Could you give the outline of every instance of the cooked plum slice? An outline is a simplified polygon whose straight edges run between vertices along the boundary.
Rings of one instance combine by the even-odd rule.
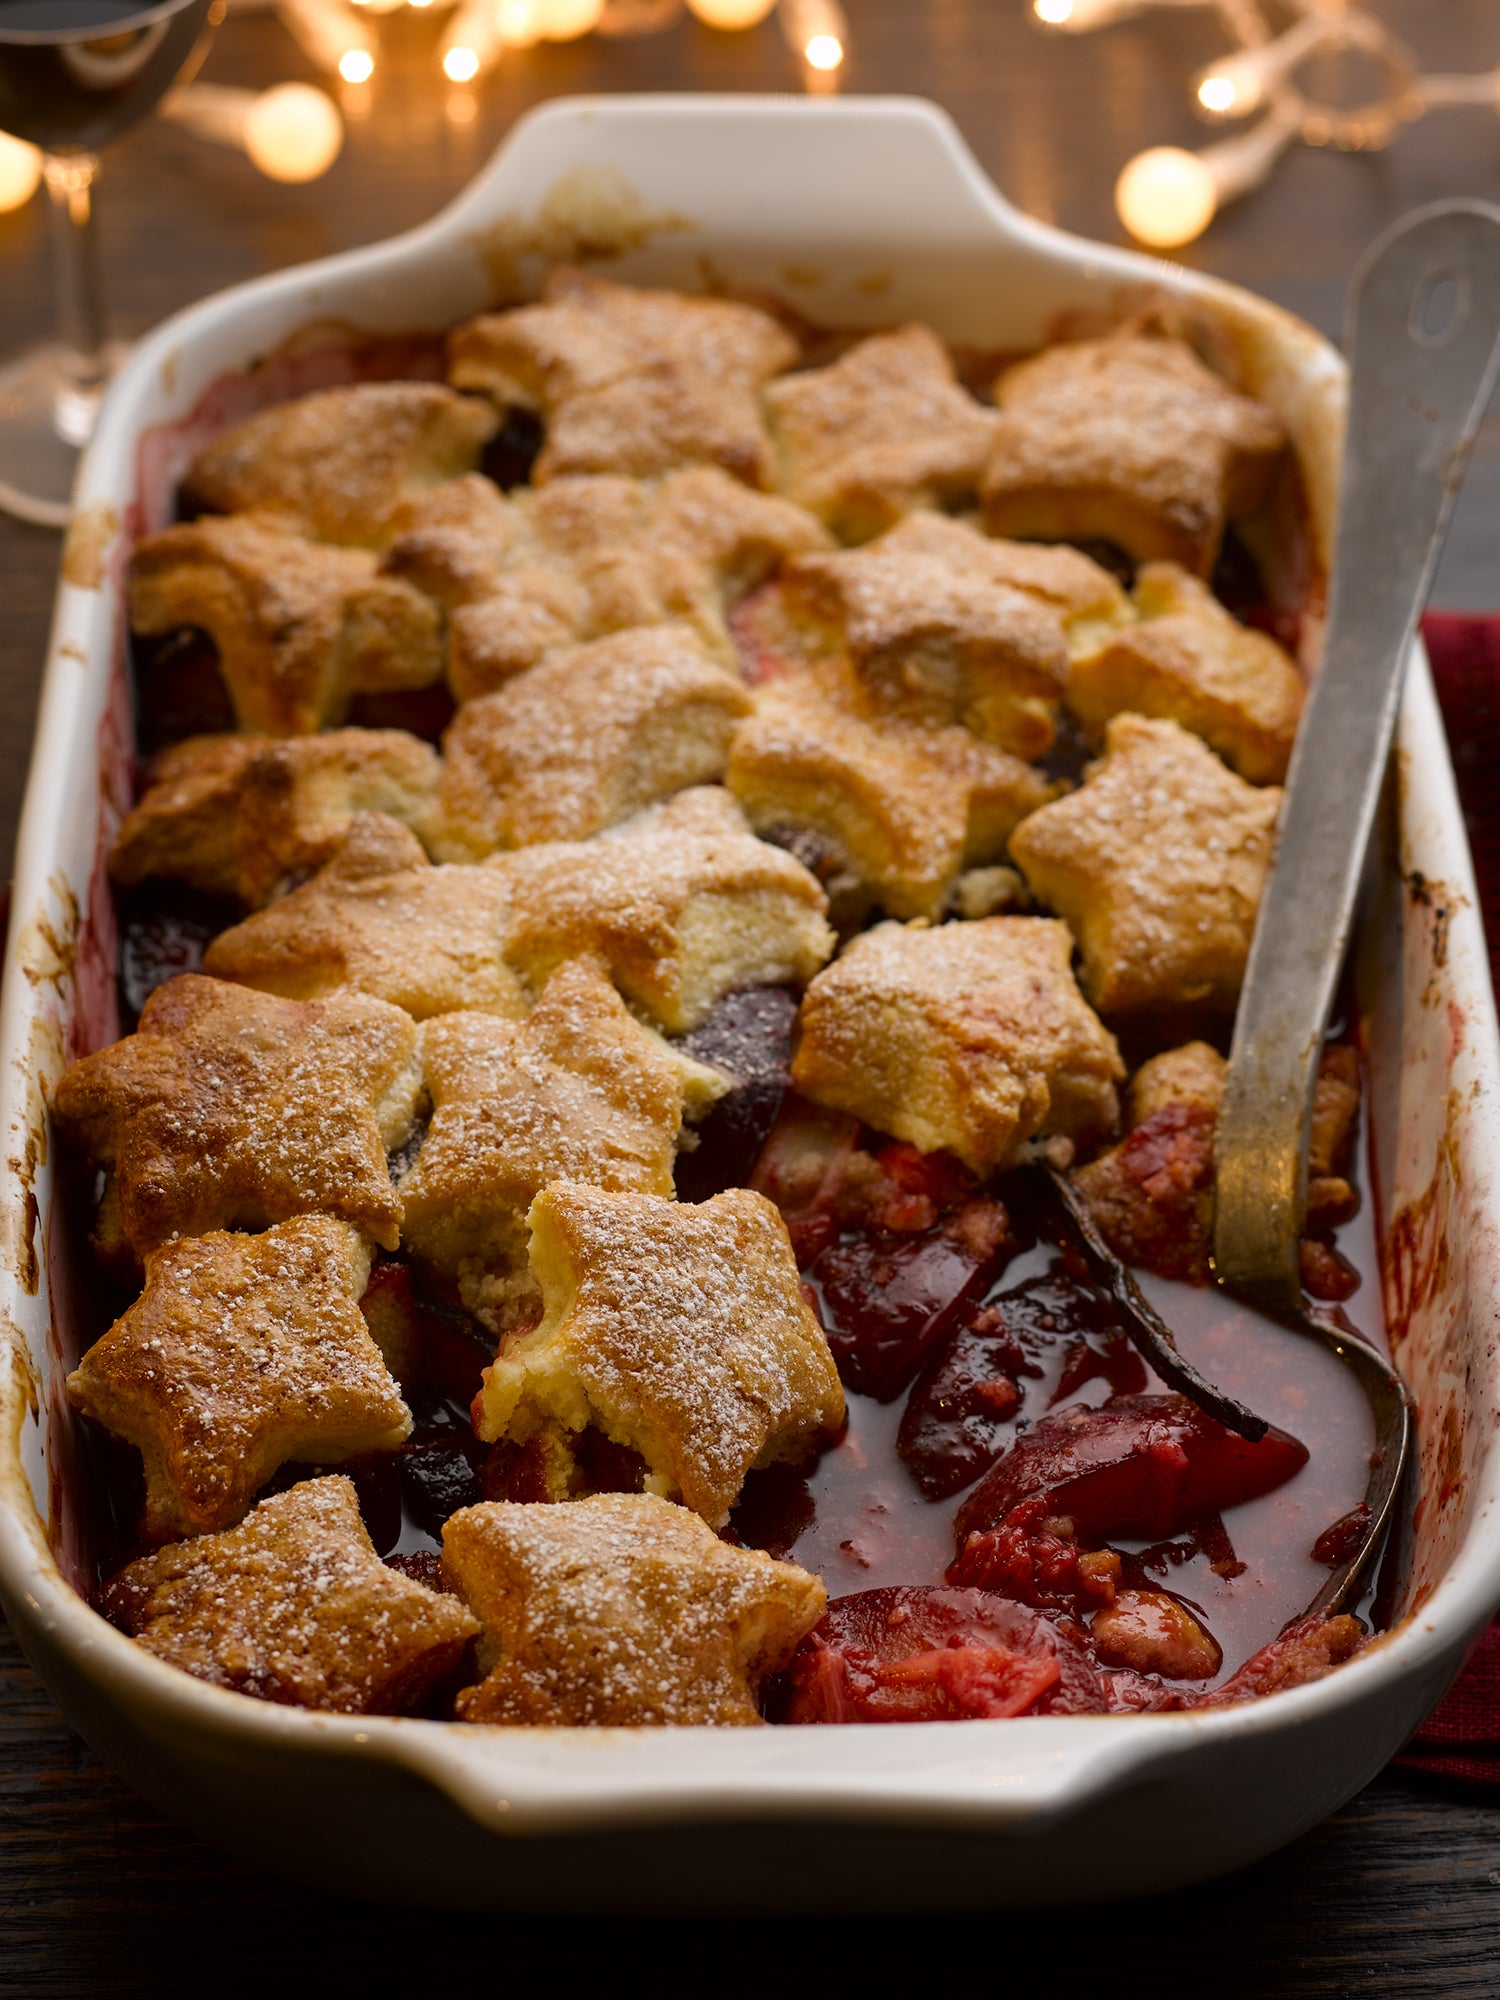
[[[1071,1397],[1089,1380],[1103,1376],[1116,1394],[1143,1391],[1147,1378],[1143,1363],[1120,1329],[1116,1309],[1104,1293],[1084,1279],[1054,1268],[993,1300],[957,1328],[944,1347],[931,1358],[913,1388],[899,1431],[897,1450],[925,1496],[938,1500],[960,1491],[986,1471],[1005,1447],[1010,1425],[1022,1402],[1022,1380],[1045,1373],[1040,1357],[1066,1341],[1062,1375],[1053,1400]]]
[[[906,1235],[889,1232],[861,1235],[832,1245],[820,1254],[810,1273],[825,1303],[824,1324],[840,1375],[849,1389],[889,1402],[911,1381],[934,1345],[981,1295],[1007,1248],[1007,1221],[1000,1205],[978,1196],[937,1228]]]
[[[748,987],[727,995],[681,1044],[691,1057],[725,1071],[733,1080],[730,1088],[697,1130],[697,1146],[680,1154],[676,1169],[676,1188],[680,1199],[696,1203],[746,1181],[776,1121],[789,1080],[791,1034],[797,1011],[797,997],[784,987]]]
[[[970,1535],[997,1527],[1016,1505],[1044,1498],[1051,1514],[1071,1518],[1079,1535],[1091,1541],[1120,1536],[1171,1537],[1197,1515],[1221,1511],[1269,1492],[1293,1476],[1309,1459],[1300,1441],[1273,1427],[1255,1444],[1239,1438],[1178,1393],[1119,1396],[1097,1409],[1076,1406],[1051,1414],[1015,1442],[960,1509],[955,1524],[961,1550]]]
[[[795,1723],[903,1722],[1011,1717],[1027,1713],[1099,1713],[1106,1707],[1082,1642],[1029,1608],[978,1590],[899,1586],[854,1594],[831,1603],[817,1629],[803,1642],[787,1673],[789,1692],[783,1719]]]

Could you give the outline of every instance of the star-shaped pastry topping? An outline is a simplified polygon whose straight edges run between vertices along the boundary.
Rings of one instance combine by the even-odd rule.
[[[387,1249],[396,1248],[402,1206],[388,1176],[387,1155],[410,1135],[421,1085],[414,1022],[398,1008],[352,993],[305,1005],[197,975],[183,975],[155,990],[133,1035],[71,1065],[58,1086],[53,1109],[60,1131],[110,1174],[100,1221],[103,1248],[118,1248],[118,1236],[142,1260],[170,1238],[232,1227],[259,1227],[317,1211],[358,1224]]]
[[[344,1713],[399,1714],[419,1708],[433,1686],[455,1670],[480,1626],[458,1600],[409,1579],[380,1561],[362,1524],[353,1483],[342,1475],[310,1480],[261,1502],[241,1525],[227,1532],[175,1544],[131,1564],[105,1588],[104,1610],[152,1654],[201,1679],[273,1702]]]
[[[1124,714],[1108,722],[1104,757],[1079,790],[1031,815],[1012,835],[1011,851],[1034,893],[1069,922],[1082,952],[1084,989],[1103,1013],[1204,1002],[1231,1007],[1240,987],[1282,795],[1279,787],[1254,788],[1230,772],[1204,744],[1176,724]]]
[[[967,525],[937,514],[918,513],[858,550],[798,557],[787,566],[783,588],[794,608],[826,627],[829,640],[845,647],[879,706],[934,727],[957,722],[1025,758],[1047,751],[1055,735],[1054,706],[1062,692],[1069,654],[1068,622],[1094,635],[1128,618],[1129,602],[1110,574],[1073,549],[1036,548],[992,540]]]
[[[533,1305],[535,1293],[526,1277],[525,1214],[539,1188],[562,1178],[617,1189],[671,1195],[674,1158],[685,1111],[701,1115],[725,1086],[725,1078],[680,1054],[632,1017],[599,967],[580,959],[554,972],[529,1018],[514,1022],[487,1015],[455,1013],[430,1022],[422,1029],[422,1057],[434,1114],[415,1166],[402,1185],[405,1242],[421,1259],[456,1279],[469,1309],[501,1325]]]
[[[961,870],[1000,858],[1011,829],[1049,796],[1049,782],[1009,752],[981,741],[964,727],[928,728],[881,713],[847,664],[831,659],[764,683],[755,693],[753,714],[734,734],[726,780],[756,828],[767,833],[810,828],[831,846],[842,864],[884,909],[899,916],[935,917],[944,910]]]
[[[536,983],[566,958],[601,957],[621,990],[674,1035],[698,1026],[724,994],[750,985],[805,983],[830,955],[834,940],[826,922],[827,899],[813,876],[789,854],[752,836],[735,800],[719,787],[688,790],[588,843],[547,843],[494,859],[487,867],[503,874],[511,892],[506,947],[510,960]]]
[[[274,518],[242,514],[174,526],[140,541],[132,558],[129,592],[130,629],[141,636],[158,636],[189,628],[204,631],[217,649],[220,669],[241,729],[279,736],[304,735],[342,718],[354,693],[423,688],[442,678],[441,616],[433,602],[402,579],[378,576],[373,553],[310,542]]]
[[[1226,521],[1253,511],[1266,496],[1286,449],[1286,432],[1268,406],[1237,393],[1181,340],[1129,325],[1103,338],[1054,345],[1005,371],[995,388],[1000,422],[982,490],[987,524],[995,534],[1059,540],[1102,539],[1142,561],[1167,557],[1206,577],[1216,560]]]
[[[539,1326],[508,1335],[485,1377],[475,1416],[481,1438],[524,1440],[545,1427],[571,1433],[591,1426],[646,1460],[649,1490],[682,1501],[715,1527],[723,1524],[751,1467],[796,1455],[817,1432],[837,1430],[844,1416],[844,1394],[822,1329],[806,1302],[785,1225],[773,1203],[747,1188],[732,1189],[698,1205],[558,1181],[543,1188],[530,1208],[531,1265],[546,1307]]]
[[[1123,711],[1173,720],[1200,736],[1243,777],[1255,783],[1279,782],[1285,775],[1306,691],[1295,664],[1273,638],[1239,624],[1200,580],[1173,563],[1146,564],[1137,575],[1134,594],[1141,621],[1111,634],[1098,649],[1074,660],[1068,680],[1067,704],[1089,727],[1100,728],[1110,715]]]
[[[682,619],[727,666],[735,658],[725,622],[726,603],[760,583],[785,554],[825,547],[828,537],[817,521],[787,500],[753,492],[715,467],[693,467],[654,483],[607,475],[568,477],[503,498],[489,482],[473,476],[437,489],[407,511],[404,529],[385,556],[383,572],[404,578],[438,599],[448,613],[449,681],[456,698],[464,701],[499,687],[558,647],[673,619]]]
[[[256,511],[271,514],[318,541],[372,548],[384,546],[399,507],[414,494],[476,468],[482,450],[499,426],[492,405],[431,382],[393,381],[337,387],[266,408],[223,433],[195,461],[185,478],[185,491],[197,508],[220,514]]]
[[[861,340],[831,366],[789,375],[768,386],[765,395],[781,462],[781,490],[822,518],[845,540],[864,541],[917,507],[971,503],[994,440],[996,418],[960,386],[945,347],[927,327],[911,325]]]
[[[398,822],[375,812],[356,816],[340,848],[316,878],[214,939],[204,957],[205,972],[297,1000],[315,1000],[346,986],[403,1008],[418,1020],[462,1009],[518,1016],[526,1011],[526,995],[502,948],[510,901],[509,884],[496,869],[462,865],[432,866],[416,836]]]
[[[286,876],[315,868],[331,857],[357,812],[380,812],[411,826],[423,823],[435,802],[441,763],[433,747],[402,731],[352,728],[287,739],[239,736],[198,737],[173,745],[151,762],[142,799],[125,818],[110,852],[111,879],[128,886],[156,877],[180,880],[208,893],[234,897],[253,909],[267,901]]]
[[[645,476],[693,463],[714,463],[755,487],[772,485],[770,453],[755,392],[764,380],[797,359],[797,342],[765,312],[733,302],[623,287],[576,270],[557,270],[548,278],[541,303],[469,321],[450,338],[450,379],[457,387],[481,390],[502,406],[540,411],[547,437],[532,474],[538,484],[574,472],[614,472]]]
[[[929,1152],[947,1149],[982,1177],[1017,1163],[1032,1139],[1057,1135],[1080,1140],[1112,1129],[1118,1117],[1116,1085],[1124,1073],[1116,1043],[1079,994],[1071,969],[1072,940],[1065,924],[1041,918],[1001,916],[924,928],[884,924],[861,935],[810,986],[803,1003],[792,1079],[802,1093]]]
[[[152,1539],[217,1532],[241,1521],[259,1488],[287,1461],[336,1462],[364,1451],[393,1449],[408,1437],[412,1419],[358,1308],[370,1268],[370,1250],[358,1230],[324,1216],[303,1216],[255,1236],[222,1232],[169,1242],[147,1259],[145,1287],[137,1302],[90,1348],[66,1384],[72,1404],[141,1451],[146,1480],[144,1530]]]
[[[444,740],[446,760],[431,844],[441,860],[479,859],[498,848],[588,837],[657,799],[722,776],[734,726],[752,705],[747,691],[683,625],[647,627],[558,652],[503,689],[463,704]]]
[[[610,1494],[553,1505],[482,1504],[453,1515],[444,1530],[444,1569],[484,1622],[479,1659],[491,1667],[486,1679],[458,1696],[457,1713],[466,1722],[564,1726],[757,1725],[761,1681],[784,1666],[827,1602],[822,1582],[797,1567],[722,1542],[693,1514],[648,1494]]]

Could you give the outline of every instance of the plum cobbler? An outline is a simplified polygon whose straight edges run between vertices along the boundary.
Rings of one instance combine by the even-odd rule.
[[[1298,1617],[1354,1532],[1370,1445],[1314,1354],[1209,1290],[1213,1136],[1225,1057],[1303,689],[1256,583],[1253,522],[1297,490],[1284,428],[1164,311],[1018,359],[958,357],[924,325],[836,339],[749,303],[630,288],[564,269],[536,302],[476,318],[448,338],[447,379],[356,382],[269,406],[216,438],[186,471],[176,522],[135,545],[128,591],[142,741],[155,750],[111,853],[130,1034],[71,1067],[52,1106],[87,1212],[104,1311],[67,1386],[96,1488],[98,1605],[148,1651],[220,1686],[307,1708],[535,1725],[834,1723],[1193,1709],[1316,1678],[1365,1644],[1373,1617]],[[1140,1270],[1205,1371],[1283,1420],[1250,1445],[1148,1372],[1045,1189],[1061,1169],[1114,1252]],[[1317,1100],[1305,1282],[1320,1301],[1346,1298],[1360,1067],[1347,1034],[1329,1043]]]

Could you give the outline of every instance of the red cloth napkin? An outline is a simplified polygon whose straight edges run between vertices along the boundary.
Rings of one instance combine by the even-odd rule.
[[[1490,944],[1492,975],[1500,989],[1500,799],[1494,791],[1494,772],[1500,768],[1500,617],[1429,613],[1423,625],[1453,758]],[[1402,1766],[1470,1785],[1500,1788],[1500,1622],[1487,1628],[1457,1683],[1396,1761]]]

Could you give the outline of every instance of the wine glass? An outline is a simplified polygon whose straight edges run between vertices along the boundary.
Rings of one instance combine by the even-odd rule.
[[[0,509],[44,525],[65,525],[78,454],[91,433],[100,398],[120,354],[107,343],[94,220],[100,148],[147,114],[193,60],[208,27],[223,15],[222,0],[0,0],[0,130],[42,148],[44,180],[52,212],[59,338],[0,366]]]

